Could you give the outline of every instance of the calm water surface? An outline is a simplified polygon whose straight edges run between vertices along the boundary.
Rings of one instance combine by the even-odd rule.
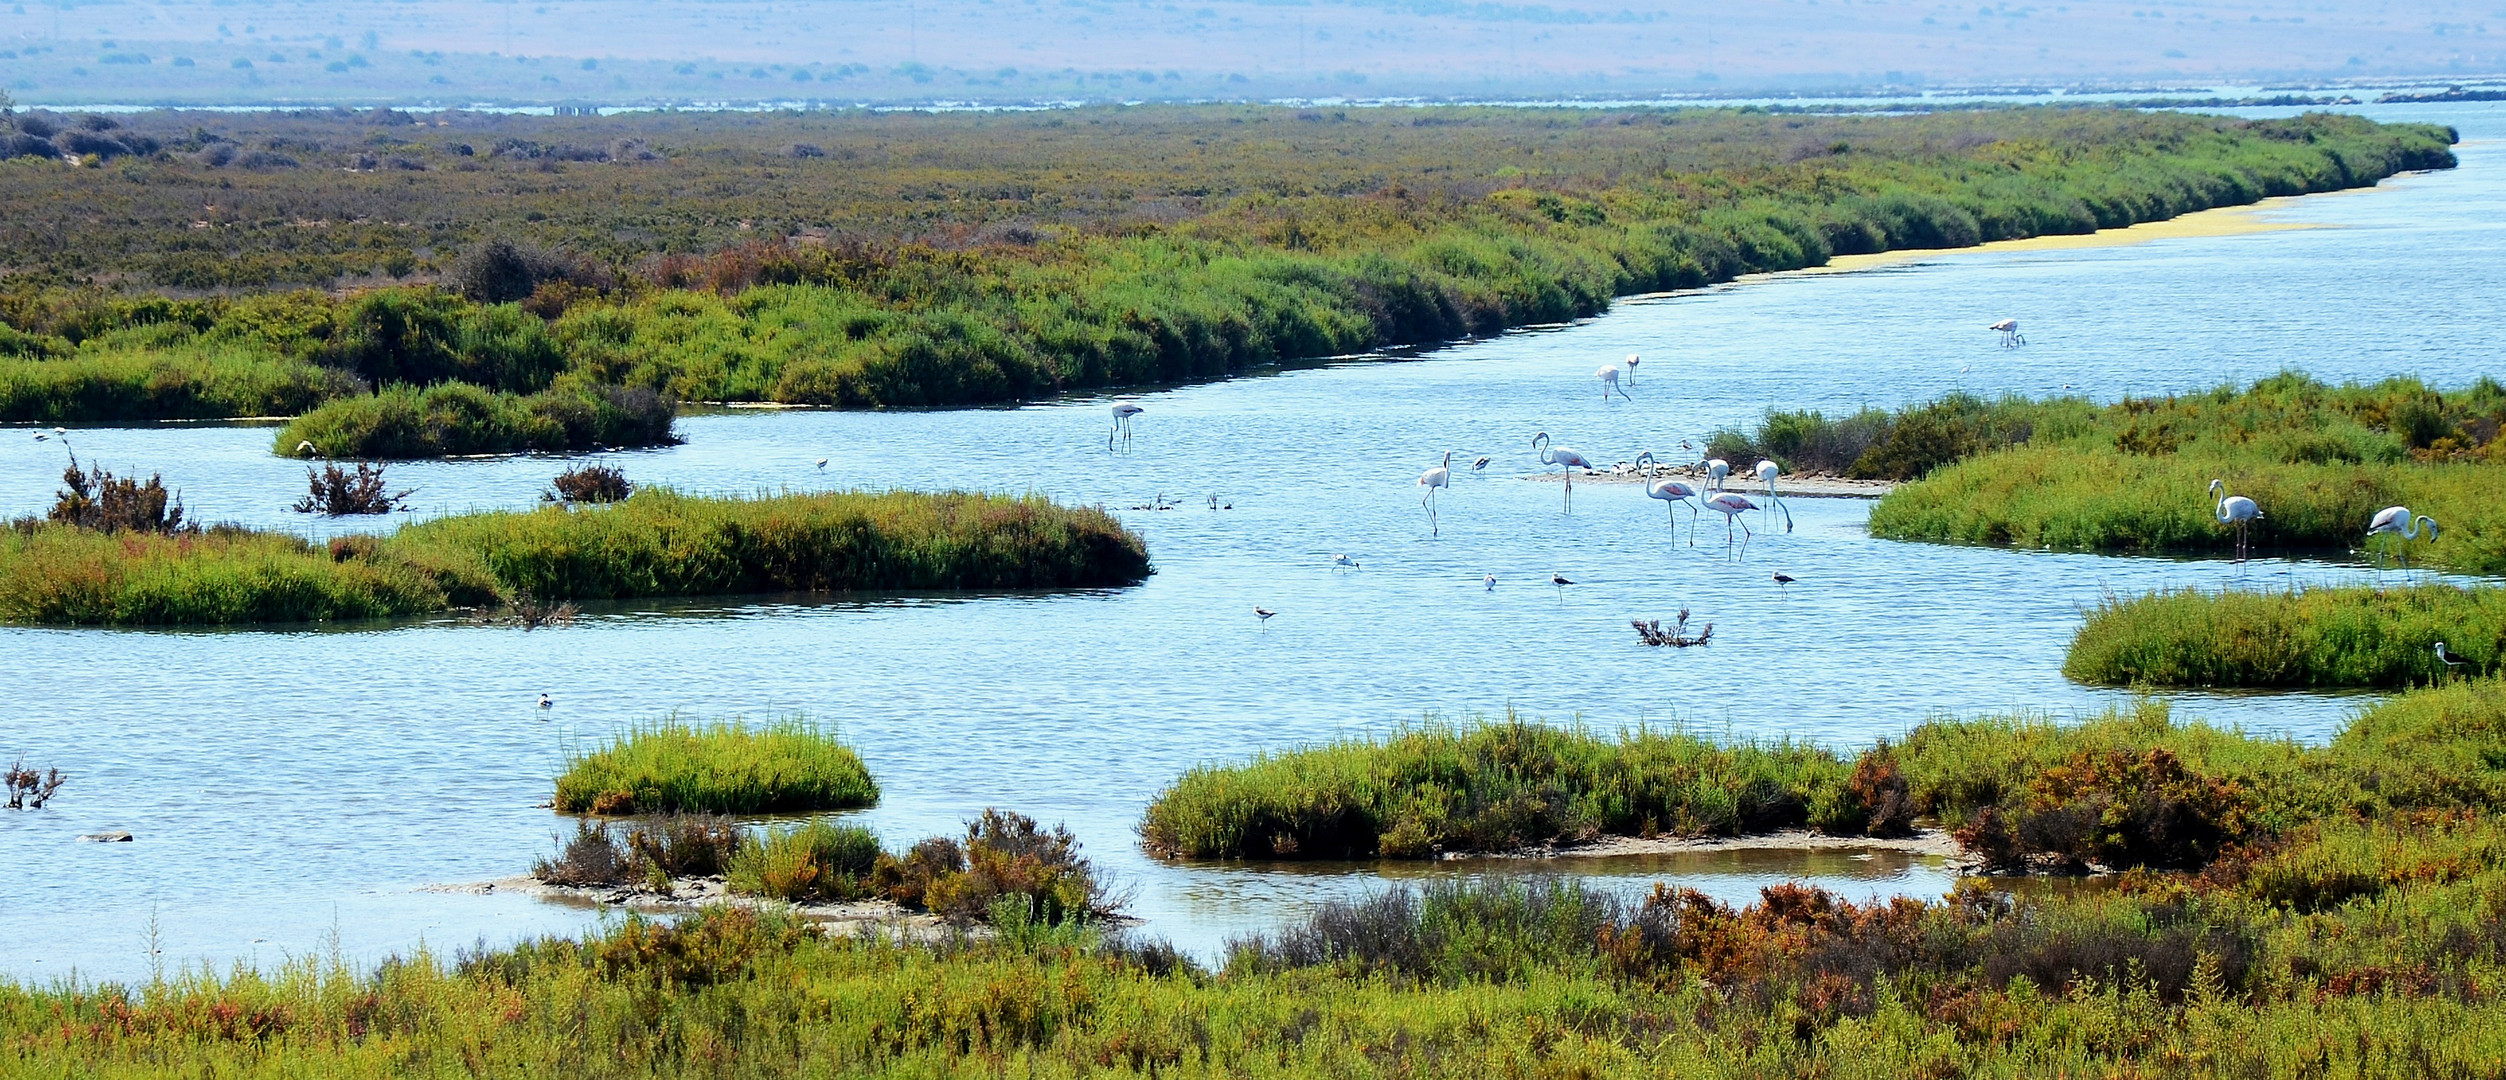
[[[1642,724],[1855,746],[1945,713],[2100,711],[2123,697],[2066,683],[2057,670],[2080,609],[2110,590],[2349,580],[2372,571],[2327,563],[2169,561],[1879,543],[1864,535],[1866,502],[1803,498],[1739,553],[1710,519],[1695,544],[1633,486],[1577,485],[1571,516],[1526,446],[1536,429],[1608,463],[1752,419],[1765,408],[1894,406],[1950,392],[2117,395],[2199,389],[2296,366],[2333,380],[2411,374],[2446,387],[2506,371],[2492,327],[2506,324],[2506,124],[2493,106],[2384,111],[2463,127],[2462,169],[2284,205],[2271,216],[2324,228],[2036,254],[1961,254],[1869,273],[1788,276],[1621,304],[1608,316],[1386,363],[1349,363],[1148,394],[1131,454],[1106,453],[1104,401],[927,413],[741,413],[684,419],[684,447],[613,456],[636,480],[698,491],[959,486],[1105,503],[1146,535],[1159,572],[1142,587],[1108,592],[962,597],[754,598],[617,606],[555,631],[422,624],[218,633],[0,629],[0,751],[74,774],[53,810],[0,817],[0,971],[20,977],[145,975],[153,962],[269,962],[338,944],[353,959],[581,929],[600,916],[528,899],[421,891],[520,872],[566,822],[537,807],[565,753],[640,718],[804,713],[840,726],[882,780],[886,801],[858,817],[901,844],[996,805],[1071,824],[1158,932],[1199,951],[1398,875],[1529,872],[1517,862],[1446,867],[1159,865],[1138,854],[1131,828],[1156,790],[1193,765],[1420,721],[1517,712],[1606,731]],[[202,426],[73,432],[80,454],[119,470],[162,470],[204,518],[315,530],[283,507],[302,486],[302,467],[268,456],[270,429]],[[1737,900],[1778,879],[1811,878],[1860,896],[1941,893],[1951,881],[1938,862],[1886,855],[1770,853],[1561,864],[1631,894],[1668,877]],[[426,514],[529,504],[560,462],[539,458],[395,466]],[[2364,698],[2285,694],[2178,696],[2183,712],[2312,741],[2326,738]],[[57,445],[0,437],[0,513],[45,506],[62,465]],[[1444,535],[1431,538],[1412,480],[1448,450],[1497,461],[1440,496]],[[1646,650],[1626,625],[1687,609],[1717,629],[1705,650]],[[1629,401],[1601,402],[1592,369],[1634,350],[1646,356]],[[1982,325],[2021,316],[2031,344],[2005,352]],[[74,843],[100,829],[130,829],[134,844]]]

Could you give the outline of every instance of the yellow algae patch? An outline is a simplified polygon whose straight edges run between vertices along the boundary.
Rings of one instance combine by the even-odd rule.
[[[2174,218],[2084,234],[2063,234],[1990,242],[1972,247],[1939,249],[1911,249],[1833,257],[1826,265],[1797,271],[1810,274],[1850,272],[1928,260],[1947,255],[1967,253],[2004,253],[2129,246],[2158,240],[2225,236],[2332,227],[2321,223],[2265,220],[2263,213],[2309,195],[2269,198],[2258,203],[2192,212]]]

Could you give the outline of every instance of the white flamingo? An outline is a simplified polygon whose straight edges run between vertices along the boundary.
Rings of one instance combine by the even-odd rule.
[[[2406,506],[2392,506],[2379,511],[2372,520],[2367,536],[2370,541],[2377,535],[2390,535],[2399,537],[2400,557],[2403,566],[2407,567],[2407,550],[2405,542],[2418,539],[2420,532],[2424,530],[2427,539],[2433,541],[2438,537],[2439,530],[2436,522],[2426,514],[2414,515]]]
[[[1562,465],[1566,480],[1564,504],[1567,512],[1571,512],[1571,497],[1573,468],[1582,467],[1589,473],[1594,469],[1589,460],[1575,450],[1563,447],[1552,447],[1550,436],[1544,431],[1535,434],[1532,440],[1532,446],[1539,454],[1539,462],[1545,465]]]
[[[1745,511],[1760,509],[1744,496],[1735,492],[1719,492],[1705,499],[1703,504],[1705,508],[1719,512],[1726,516],[1727,532],[1727,552],[1731,544],[1731,529],[1736,523],[1744,534],[1743,549],[1745,550],[1747,539],[1753,539],[1754,533],[1740,517]]]
[[[1116,403],[1111,409],[1113,424],[1108,440],[1108,451],[1115,449],[1115,439],[1119,437],[1124,451],[1129,449],[1132,432],[1132,418],[1144,411],[1142,407],[1130,401]]]
[[[1720,492],[1732,469],[1726,460],[1718,458],[1703,459],[1698,466],[1703,477],[1706,490]]]
[[[1438,489],[1449,487],[1451,451],[1446,451],[1443,460],[1443,464],[1420,475],[1416,483],[1427,489],[1421,504],[1428,512],[1431,522],[1431,535],[1441,535],[1434,500]]]
[[[1628,384],[1632,386],[1635,378],[1640,360],[1639,354],[1631,353],[1626,358],[1624,362]]]
[[[1794,530],[1788,508],[1782,502],[1776,491],[1775,482],[1780,473],[1780,468],[1773,460],[1762,459],[1755,465],[1755,472],[1766,488],[1772,509],[1781,511],[1785,521],[1787,534]]]
[[[1632,401],[1632,399],[1620,385],[1620,371],[1616,366],[1604,365],[1596,371],[1596,375],[1603,384],[1603,401],[1608,401],[1612,392],[1616,391],[1624,399]]]
[[[1646,493],[1648,497],[1664,501],[1674,534],[1676,533],[1676,505],[1689,504],[1692,512],[1691,545],[1693,547],[1698,511],[1696,504],[1689,502],[1700,494],[1696,487],[1675,478],[1653,480],[1651,470],[1656,461],[1650,451],[1644,451],[1636,459],[1636,464],[1647,469]]]
[[[2001,343],[2004,348],[2011,348],[2026,344],[2024,338],[2019,332],[2019,322],[2014,318],[2005,318],[1986,327],[2002,334]]]
[[[2209,485],[2210,493],[2219,497],[2215,509],[2216,518],[2220,523],[2232,526],[2236,533],[2236,561],[2243,562],[2248,557],[2250,523],[2263,516],[2254,500],[2247,497],[2224,494],[2224,482],[2214,478]]]

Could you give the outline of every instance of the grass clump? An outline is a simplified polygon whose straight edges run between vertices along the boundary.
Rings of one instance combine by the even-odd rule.
[[[248,624],[391,616],[615,598],[779,592],[1106,587],[1134,584],[1151,572],[1142,540],[1100,509],[1062,507],[1042,498],[970,494],[846,493],[708,499],[648,488],[617,504],[460,515],[404,525],[390,534],[317,547],[291,535],[223,527],[181,536],[112,536],[90,529],[23,521],[0,534],[0,621],[25,624]]]
[[[2108,685],[2215,687],[2401,688],[2499,672],[2506,661],[2506,589],[2421,584],[2397,588],[2350,586],[2281,592],[2169,590],[2124,600],[2109,597],[2090,613],[2067,653],[2063,673],[2079,681]],[[2434,650],[2441,641],[2457,664],[2447,664]]]
[[[277,452],[296,457],[309,442],[312,454],[329,458],[409,459],[534,451],[548,453],[674,445],[675,401],[649,390],[618,387],[558,388],[527,394],[492,390],[461,382],[445,382],[422,388],[401,384],[367,395],[338,397],[297,417],[280,430],[273,442]]]
[[[802,903],[857,900],[872,895],[868,879],[882,855],[878,837],[867,828],[814,819],[798,825],[752,833],[743,838],[727,867],[728,883],[734,893]]]
[[[1196,767],[1151,804],[1140,830],[1150,850],[1177,857],[1422,858],[1444,851],[1497,851],[1618,834],[1728,835],[1810,824],[1816,809],[1822,828],[1859,834],[1871,815],[1845,791],[1854,766],[1819,748],[1786,742],[1721,746],[1685,733],[1634,731],[1612,740],[1508,717],[1501,722],[1470,726],[1433,724],[1377,740],[1352,740],[1256,758],[1242,765]]]
[[[799,718],[757,726],[723,722],[698,725],[673,718],[630,728],[593,752],[573,756],[555,784],[554,807],[561,812],[606,815],[673,813],[738,814],[791,813],[852,809],[876,804],[879,791],[857,754],[828,731]]]

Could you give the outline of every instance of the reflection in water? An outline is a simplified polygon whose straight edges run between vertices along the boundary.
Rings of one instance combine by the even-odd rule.
[[[2499,369],[2503,342],[2450,329],[2506,322],[2506,215],[2495,144],[2473,142],[2462,169],[2272,211],[2339,227],[2105,249],[1956,257],[1875,273],[1790,277],[1625,304],[1608,316],[1383,363],[1334,365],[1147,395],[1131,455],[1106,454],[1101,401],[947,412],[753,412],[690,417],[683,447],[607,456],[637,480],[695,491],[963,486],[1123,507],[1181,502],[1180,509],[1121,512],[1147,539],[1159,573],[1135,589],[980,596],[747,597],[592,606],[576,627],[526,631],[457,620],[216,633],[0,629],[0,755],[72,774],[52,810],[1,816],[0,967],[17,974],[143,975],[152,916],[169,958],[267,961],[316,949],[334,926],[351,958],[582,928],[590,915],[519,898],[416,891],[519,873],[565,823],[540,806],[568,751],[652,716],[814,715],[856,743],[886,792],[881,806],[852,816],[902,845],[995,805],[1070,824],[1158,932],[1198,949],[1402,874],[1577,872],[1632,897],[1666,876],[1736,901],[1781,878],[1808,876],[1859,896],[1946,891],[1946,870],[1893,855],[1843,865],[1832,852],[1697,856],[1698,862],[1316,867],[1166,865],[1141,855],[1131,829],[1161,786],[1194,765],[1388,729],[1426,716],[1523,715],[1596,728],[1676,724],[1717,737],[1801,737],[1850,748],[1941,715],[2030,708],[2067,716],[2127,700],[2064,682],[2058,668],[2081,609],[2112,591],[2377,579],[2374,570],[2326,563],[2133,559],[1873,542],[1861,501],[1788,497],[1797,529],[1762,533],[1743,557],[1666,532],[1661,508],[1632,485],[1590,485],[1566,515],[1526,446],[1543,429],[1606,465],[1784,407],[1842,411],[1926,400],[1950,391],[2116,395],[2198,389],[2298,366],[2332,379],[2414,374],[2450,386]],[[269,456],[267,429],[182,426],[79,431],[80,454],[120,471],[163,471],[201,517],[326,532],[378,525],[306,521],[283,509],[304,484],[301,465]],[[394,466],[426,513],[531,505],[560,462],[516,458]],[[2317,694],[2179,694],[2182,710],[2253,730],[2325,739],[2364,698]],[[0,514],[46,505],[63,462],[52,445],[0,438]],[[1429,535],[1413,480],[1448,450],[1496,459],[1438,495],[1442,536]],[[1717,628],[1709,648],[1646,649],[1627,625],[1688,609]],[[1594,401],[1593,365],[1636,350],[1648,358],[1631,400]],[[1977,326],[2019,312],[2031,343],[2005,352]],[[2493,108],[2404,113],[2499,132]],[[108,828],[136,833],[131,845],[74,842]]]

